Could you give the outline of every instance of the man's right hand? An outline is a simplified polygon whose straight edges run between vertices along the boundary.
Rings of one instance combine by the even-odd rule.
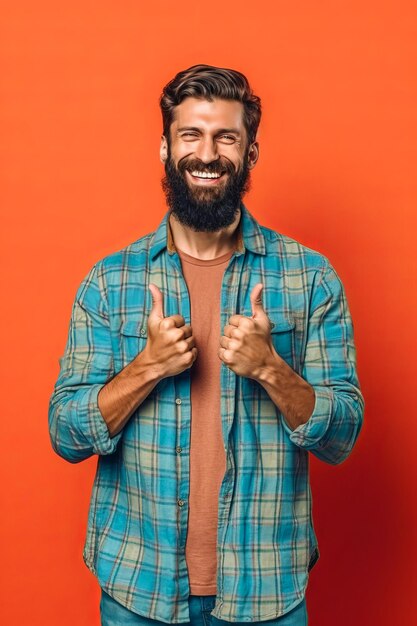
[[[157,286],[151,283],[149,287],[152,295],[153,305],[148,320],[148,340],[143,352],[147,354],[147,358],[158,373],[160,378],[176,375],[191,367],[197,357],[197,350],[190,325],[185,325],[184,317],[178,314],[164,318],[163,307],[163,294]]]

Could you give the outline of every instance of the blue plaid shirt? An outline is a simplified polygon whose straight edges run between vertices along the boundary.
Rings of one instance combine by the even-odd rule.
[[[235,312],[251,317],[250,292],[256,283],[263,283],[263,306],[272,323],[271,337],[276,352],[315,389],[315,407],[308,422],[292,430],[261,384],[252,379],[238,376],[222,362],[220,375],[222,432],[227,464],[218,499],[217,570],[217,594],[212,616],[231,622],[271,620],[291,610],[304,598],[309,572],[319,556],[312,518],[312,504],[309,480],[309,452],[329,464],[341,463],[350,453],[362,426],[364,404],[357,377],[352,323],[342,283],[327,258],[292,239],[259,224],[242,203],[238,245],[224,273],[221,291],[221,329]],[[163,293],[165,315],[182,314],[186,324],[191,324],[189,295],[171,233],[167,212],[156,230],[95,264],[80,286],[73,306],[67,345],[49,407],[49,428],[54,451],[74,464],[95,454],[99,455],[89,511],[84,560],[105,591],[133,612],[168,623],[190,622],[188,605],[189,585],[185,553],[188,513],[190,428],[191,422],[190,369],[159,382],[118,434],[111,438],[97,404],[98,391],[147,345],[147,320],[153,303],[148,285],[154,282]]]

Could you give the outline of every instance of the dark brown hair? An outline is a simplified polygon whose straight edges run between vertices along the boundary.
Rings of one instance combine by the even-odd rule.
[[[198,64],[178,73],[164,88],[159,101],[163,120],[163,133],[170,144],[170,127],[173,121],[174,108],[186,98],[191,97],[212,101],[216,98],[239,101],[243,104],[244,110],[243,120],[248,136],[249,143],[254,143],[261,116],[261,101],[259,97],[254,95],[247,79],[243,74],[235,70],[202,64]]]

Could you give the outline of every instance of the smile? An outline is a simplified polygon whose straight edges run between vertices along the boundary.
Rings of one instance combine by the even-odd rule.
[[[225,173],[206,172],[195,170],[190,172],[186,169],[187,176],[194,182],[206,185],[211,185],[216,184],[224,177]]]

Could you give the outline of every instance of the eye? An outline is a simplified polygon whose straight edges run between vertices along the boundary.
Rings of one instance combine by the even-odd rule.
[[[198,137],[197,133],[193,132],[185,132],[180,136],[187,141],[193,140],[194,139]]]
[[[231,144],[235,142],[236,141],[236,137],[232,135],[224,134],[219,136],[219,140],[223,142],[224,143]]]

